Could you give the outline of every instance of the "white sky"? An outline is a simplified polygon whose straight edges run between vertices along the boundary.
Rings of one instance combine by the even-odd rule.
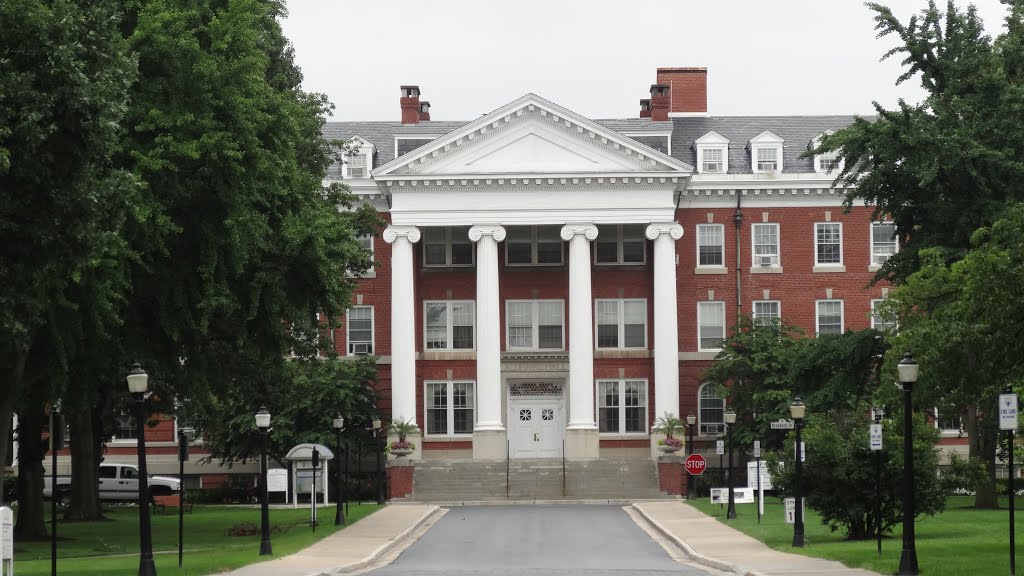
[[[638,116],[640,99],[647,97],[658,67],[706,67],[708,71],[708,107],[711,115],[798,115],[872,113],[872,99],[890,108],[900,96],[916,102],[922,94],[916,80],[894,86],[900,68],[897,58],[880,62],[881,56],[899,40],[892,36],[877,40],[871,11],[859,0],[734,0],[702,1],[518,0],[513,2],[482,0],[287,0],[289,14],[282,27],[294,45],[306,90],[325,93],[336,107],[333,120],[400,120],[399,85],[420,85],[423,99],[430,101],[432,120],[470,120],[530,91],[589,118],[626,118]],[[1002,29],[1005,10],[997,0],[975,0],[978,12],[992,36]],[[903,21],[927,6],[927,0],[883,0]]]

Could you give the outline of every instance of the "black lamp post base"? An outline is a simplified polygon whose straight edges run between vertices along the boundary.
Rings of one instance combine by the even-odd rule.
[[[904,548],[902,551],[898,575],[901,576],[919,576],[919,570],[916,549],[908,549]]]
[[[141,558],[139,566],[139,576],[155,576],[157,574],[153,558],[149,557],[150,558]]]
[[[795,530],[793,540],[792,547],[804,547],[804,533],[802,529],[798,530],[800,531]]]
[[[727,519],[735,519],[737,516],[736,511],[734,508],[730,508],[727,512]]]
[[[260,549],[259,553],[261,556],[268,555],[272,555],[272,546],[270,540],[261,540]]]

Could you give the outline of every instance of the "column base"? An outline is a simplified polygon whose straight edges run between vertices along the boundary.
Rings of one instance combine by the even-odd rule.
[[[650,449],[651,459],[657,462],[661,456],[666,455],[659,450],[659,442],[665,439],[666,435],[658,429],[652,431],[650,438]]]
[[[412,434],[407,435],[406,440],[416,445],[412,453],[404,456],[397,457],[388,450],[387,458],[388,462],[397,461],[420,461],[422,458],[422,434],[418,429],[417,432]],[[389,446],[394,442],[398,441],[398,435],[389,434],[387,438],[387,446]]]
[[[598,431],[595,427],[594,429],[567,429],[565,440],[565,455],[566,459],[575,461],[582,460],[595,460],[599,458],[599,440]]]
[[[473,433],[473,461],[481,460],[500,461],[506,460],[508,455],[507,434],[506,430],[475,430]]]

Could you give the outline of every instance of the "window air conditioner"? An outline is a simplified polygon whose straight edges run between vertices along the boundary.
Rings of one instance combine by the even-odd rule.
[[[372,349],[371,343],[365,342],[359,343],[353,343],[350,345],[352,353],[356,355],[367,355],[371,353]]]
[[[773,256],[767,255],[760,255],[759,258],[759,265],[762,267],[770,267],[772,264]]]
[[[366,169],[362,167],[349,167],[349,178],[366,178]]]

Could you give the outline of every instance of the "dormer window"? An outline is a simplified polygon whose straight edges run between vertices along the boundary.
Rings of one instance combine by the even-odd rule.
[[[843,167],[842,162],[839,157],[839,150],[834,150],[820,154],[814,155],[814,166],[815,172],[824,174],[833,173],[839,174]],[[816,136],[809,145],[812,150],[818,148],[821,144],[823,137],[834,133],[830,130]]]
[[[356,154],[358,155],[348,156],[347,159],[346,178],[367,178],[367,157],[363,154]]]
[[[373,166],[372,160],[375,148],[371,143],[357,136],[353,136],[347,143],[345,156],[343,158],[343,179],[367,179],[371,177],[369,173]]]
[[[699,173],[728,173],[728,148],[729,140],[722,136],[716,132],[712,131],[693,142],[697,152],[697,164]]]
[[[765,131],[750,140],[751,162],[753,173],[774,173],[783,171],[783,146],[784,140],[770,131]]]

